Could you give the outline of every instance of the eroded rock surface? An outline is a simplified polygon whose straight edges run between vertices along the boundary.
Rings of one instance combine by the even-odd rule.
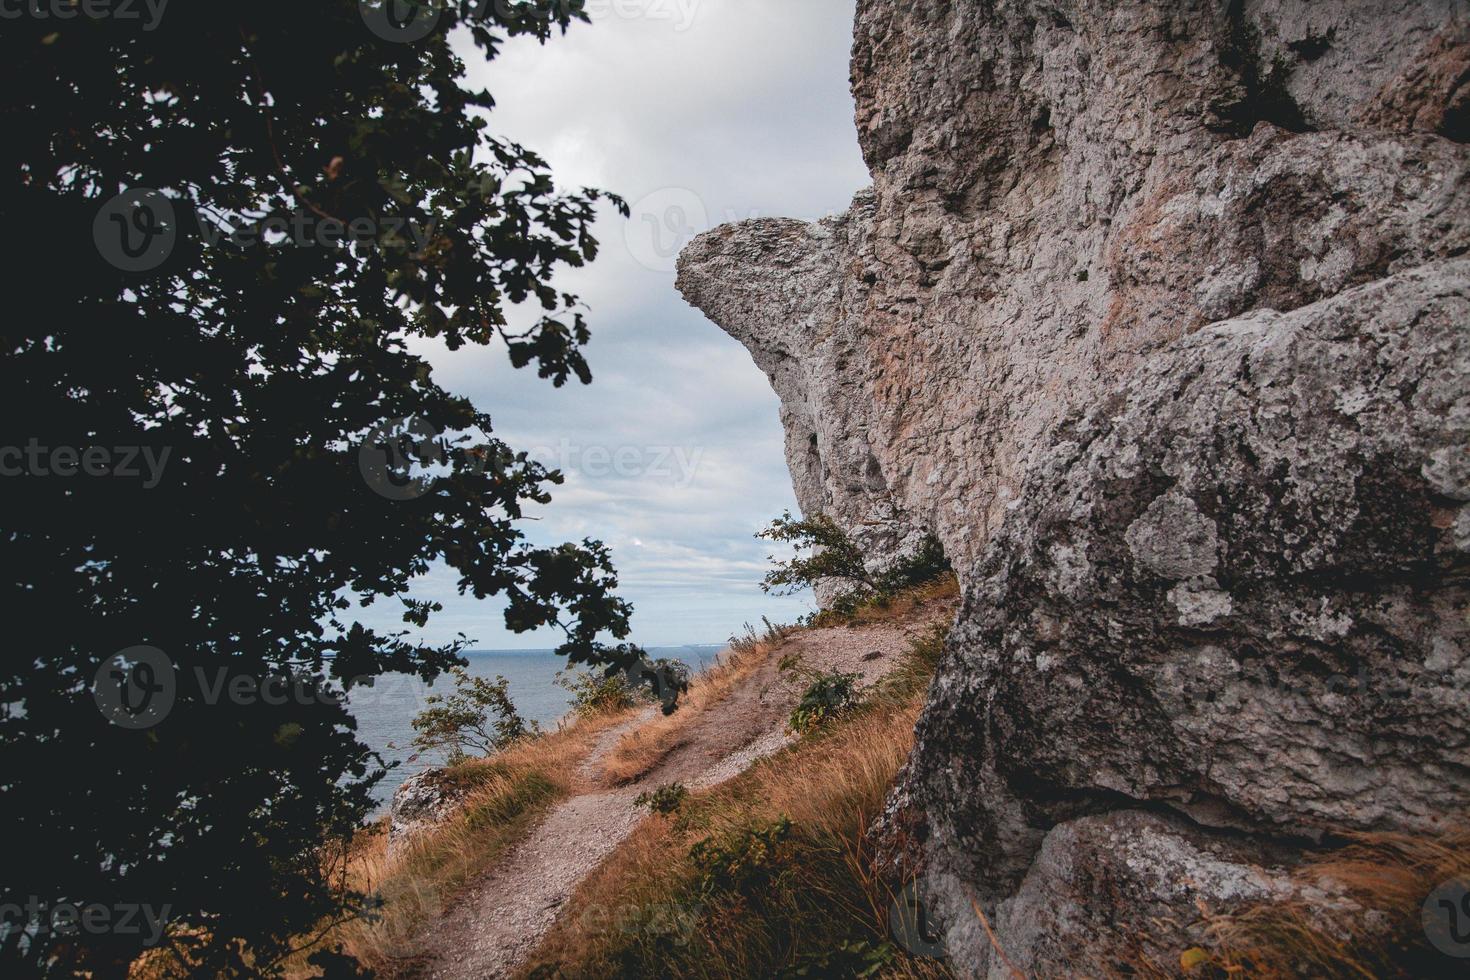
[[[1470,6],[1463,2],[1253,0],[1219,3],[859,2],[852,64],[858,132],[874,181],[845,215],[816,224],[772,219],[721,227],[695,240],[680,259],[684,295],[750,349],[781,397],[789,460],[802,509],[832,514],[883,563],[933,531],[959,569],[967,598],[884,832],[922,865],[961,973],[1005,975],[972,907],[984,909],[1008,954],[1041,975],[1071,972],[1066,942],[1044,941],[1026,922],[1076,899],[1041,870],[1072,848],[1085,865],[1103,852],[1057,829],[1142,809],[1187,828],[1193,849],[1272,881],[1322,835],[1354,830],[1426,831],[1470,804],[1467,548],[1470,535],[1470,203]],[[1182,930],[1156,949],[1186,938],[1203,886],[1167,899]],[[1144,852],[1168,835],[1137,832],[1128,838]],[[1071,955],[1083,957],[1092,928],[1079,925]],[[1057,922],[1096,921],[1086,904]]]
[[[1052,829],[1080,817],[1144,806],[1166,809],[1231,851],[1240,840],[1298,851],[1329,832],[1382,831],[1433,834],[1470,802],[1470,601],[1465,458],[1470,432],[1470,260],[1428,265],[1285,315],[1267,311],[1208,327],[1160,352],[1085,417],[1062,425],[978,567],[929,702],[896,808],[920,813],[929,880],[959,950],[984,950],[970,902],[1003,910],[1029,874]],[[1208,890],[1196,882],[1174,912],[1183,923]]]
[[[396,790],[390,802],[389,813],[387,850],[390,857],[397,855],[425,833],[437,828],[455,815],[468,792],[467,786],[450,778],[445,769],[435,767],[424,770],[405,779]]]

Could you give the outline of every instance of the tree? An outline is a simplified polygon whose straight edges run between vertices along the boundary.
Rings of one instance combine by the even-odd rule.
[[[450,671],[455,687],[451,693],[430,695],[425,703],[429,706],[413,720],[415,746],[421,750],[441,750],[447,752],[451,765],[464,760],[470,750],[488,756],[540,731],[534,721],[528,725],[518,713],[510,696],[507,679],[499,675],[493,682],[485,678],[471,675],[462,667],[453,667]]]
[[[812,587],[823,581],[835,583],[839,591],[834,594],[831,605],[834,610],[848,614],[860,602],[888,597],[908,587],[932,580],[952,569],[937,538],[931,534],[925,536],[911,552],[891,562],[881,572],[871,572],[859,546],[830,516],[820,514],[798,519],[788,511],[757,534],[758,538],[788,544],[793,548],[793,557],[784,561],[768,556],[774,566],[761,582],[763,591],[787,596]]]
[[[466,86],[462,49],[491,59],[510,36],[549,40],[583,15],[560,0],[450,5],[421,40],[384,27],[374,0],[268,0],[231,4],[175,1],[156,22],[27,12],[0,31],[6,98],[0,248],[12,286],[0,339],[1,555],[14,631],[0,678],[0,781],[9,849],[0,874],[0,901],[11,924],[0,937],[0,973],[123,976],[148,941],[120,924],[166,908],[173,953],[200,975],[267,972],[305,928],[364,906],[333,886],[324,854],[362,822],[383,767],[357,739],[343,696],[387,671],[431,679],[458,662],[462,643],[426,645],[410,638],[439,608],[409,597],[412,580],[442,562],[467,595],[502,598],[509,629],[561,626],[569,662],[624,666],[643,656],[625,643],[630,618],[605,547],[596,542],[537,548],[523,536],[523,506],[547,501],[559,478],[493,437],[490,416],[440,387],[409,341],[431,337],[452,350],[496,344],[556,385],[592,377],[582,350],[590,336],[578,298],[553,287],[553,274],[597,255],[591,228],[600,201],[628,213],[620,199],[591,190],[559,194],[540,157],[486,132],[492,96]],[[55,910],[70,903],[112,910],[111,925],[57,930]],[[353,610],[374,602],[402,603],[403,631],[364,627]]]
[[[787,562],[770,557],[775,567],[764,577],[762,590],[785,596],[814,586],[821,580],[832,580],[847,583],[849,591],[870,591],[878,588],[878,582],[868,571],[859,547],[828,515],[820,514],[798,519],[788,511],[757,534],[757,538],[789,544],[795,553]]]

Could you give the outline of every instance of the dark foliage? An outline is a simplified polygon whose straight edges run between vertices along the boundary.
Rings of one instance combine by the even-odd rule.
[[[833,671],[821,674],[812,679],[790,717],[788,727],[793,733],[804,734],[826,725],[833,720],[849,713],[857,707],[861,700],[856,686],[861,678],[860,674]]]
[[[691,848],[690,857],[700,876],[700,894],[707,900],[720,900],[738,896],[748,901],[758,901],[764,896],[772,896],[791,874],[788,866],[791,847],[792,822],[784,816],[772,822],[748,827],[699,841]]]
[[[0,677],[0,780],[9,850],[0,875],[0,903],[168,907],[175,949],[201,976],[264,971],[308,927],[361,908],[334,888],[328,854],[367,814],[380,767],[358,740],[340,694],[389,670],[431,678],[455,663],[461,645],[428,646],[360,625],[353,610],[376,600],[402,605],[404,624],[422,626],[438,609],[404,598],[414,578],[440,562],[455,570],[462,593],[504,599],[511,630],[561,625],[570,662],[605,665],[637,663],[642,651],[600,642],[626,636],[630,612],[600,543],[534,548],[520,532],[523,506],[546,501],[559,478],[492,437],[490,416],[438,386],[408,340],[436,337],[450,348],[504,343],[515,366],[531,366],[556,385],[591,377],[582,349],[589,336],[577,298],[551,288],[553,271],[592,260],[596,191],[559,194],[538,156],[486,133],[490,94],[469,88],[447,31],[462,27],[485,58],[515,34],[548,40],[580,15],[555,0],[450,7],[435,33],[415,43],[389,43],[370,32],[355,0],[174,1],[152,31],[120,19],[7,19],[0,41],[6,95],[0,172],[4,267],[12,286],[0,336],[2,447],[144,447],[166,462],[156,480],[75,474],[75,462],[4,478],[0,562],[16,629]],[[10,928],[0,939],[0,974],[122,975],[145,939],[116,929],[30,936]],[[119,272],[94,245],[94,220],[114,194],[152,188],[172,202],[178,239],[162,265],[148,272]],[[178,686],[171,712],[148,729],[120,728],[97,710],[90,687],[100,663],[137,644],[164,650],[174,667],[155,679]],[[385,420],[415,418],[437,435],[416,447],[442,461],[437,480],[399,500],[375,492],[360,472],[359,443]],[[333,220],[367,229],[354,245],[211,242],[225,225],[254,232],[270,219],[313,229]],[[261,678],[289,674],[298,693],[281,703],[210,701],[215,678]],[[388,476],[401,488],[411,462],[396,458]]]
[[[688,790],[682,783],[676,782],[660,786],[654,791],[641,793],[634,801],[636,807],[643,807],[655,813],[666,815],[677,813],[688,796]]]

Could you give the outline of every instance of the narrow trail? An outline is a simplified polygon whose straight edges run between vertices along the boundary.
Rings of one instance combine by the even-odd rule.
[[[634,799],[647,788],[678,781],[695,790],[711,787],[740,774],[757,760],[778,751],[790,740],[783,729],[801,691],[778,670],[781,659],[795,653],[813,670],[861,673],[867,685],[897,664],[921,627],[911,622],[814,630],[801,633],[775,648],[755,671],[690,725],[683,738],[648,774],[629,786],[580,792],[558,805],[524,839],[466,890],[456,906],[423,939],[430,956],[420,975],[441,980],[479,980],[511,976],[555,922],[578,885],[631,834],[646,813],[634,807]],[[602,734],[578,773],[593,787],[601,778],[603,761],[623,735],[652,719],[653,708]]]
[[[632,787],[575,795],[552,810],[530,835],[490,871],[440,924],[435,939],[436,957],[426,975],[435,978],[481,978],[505,976],[526,957],[555,921],[559,911],[579,881],[585,878],[635,827],[638,815],[632,803],[641,790]],[[652,716],[646,713],[604,732],[578,774],[592,781],[600,772],[600,762],[624,734]]]

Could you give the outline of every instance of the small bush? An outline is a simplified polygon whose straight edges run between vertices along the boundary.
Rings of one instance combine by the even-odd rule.
[[[854,673],[831,672],[817,676],[804,692],[799,703],[792,713],[788,727],[792,733],[805,734],[824,725],[833,719],[851,712],[860,702],[856,686],[862,675]]]
[[[464,761],[471,751],[487,756],[503,750],[519,740],[539,734],[539,727],[533,722],[528,724],[518,713],[508,693],[508,681],[501,675],[493,681],[469,675],[463,667],[455,667],[449,672],[454,682],[454,690],[446,694],[432,694],[426,700],[427,708],[411,721],[416,733],[412,743],[421,751],[442,750],[452,766]]]
[[[929,582],[953,570],[945,555],[942,546],[936,537],[929,535],[920,544],[919,548],[912,554],[896,562],[878,577],[876,590],[879,594],[890,595],[907,588]]]
[[[701,840],[691,848],[690,858],[699,876],[699,892],[706,897],[733,895],[752,897],[775,890],[779,879],[788,874],[785,852],[792,830],[792,822],[784,815],[772,822],[753,825],[723,836]]]
[[[594,717],[608,713],[614,713],[653,703],[662,703],[665,714],[671,714],[677,705],[678,697],[687,691],[691,668],[679,661],[661,658],[650,663],[646,661],[629,670],[609,674],[597,671],[561,672],[557,678],[557,684],[572,693],[572,708],[580,717]],[[647,678],[643,683],[634,683],[633,675]]]
[[[639,703],[638,694],[627,682],[622,674],[607,675],[599,671],[559,672],[556,683],[572,694],[572,709],[581,717],[591,717],[631,709]]]
[[[831,579],[847,582],[856,590],[873,590],[878,583],[869,575],[859,548],[831,518],[822,514],[800,519],[796,518],[788,511],[757,534],[758,538],[790,545],[795,553],[789,561],[781,562],[770,556],[775,568],[764,577],[762,590],[780,595],[791,594],[813,586],[820,580]]]
[[[635,799],[635,806],[647,808],[652,812],[667,815],[678,811],[689,794],[685,786],[678,782],[661,786],[652,793],[642,793]]]

